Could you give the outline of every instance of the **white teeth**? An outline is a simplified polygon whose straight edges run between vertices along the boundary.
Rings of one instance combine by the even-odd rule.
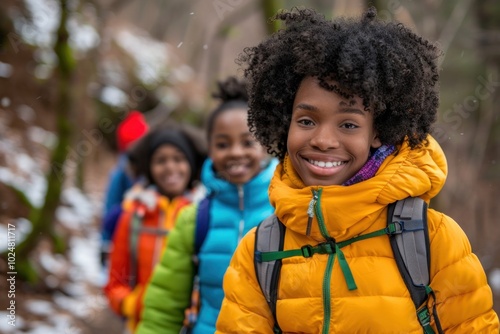
[[[324,167],[328,168],[337,167],[335,166],[339,166],[344,163],[342,161],[332,162],[317,161],[313,160],[308,160],[311,164],[324,168]]]

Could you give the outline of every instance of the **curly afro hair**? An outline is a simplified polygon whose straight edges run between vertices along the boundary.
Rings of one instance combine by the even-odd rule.
[[[411,31],[399,23],[387,23],[376,19],[376,10],[372,7],[367,10],[360,19],[340,18],[330,22],[313,10],[295,8],[290,11],[281,11],[273,18],[285,22],[286,28],[272,35],[257,46],[245,48],[238,58],[237,63],[242,66],[249,86],[249,126],[259,142],[267,148],[268,152],[282,160],[285,156],[287,139],[295,95],[302,80],[308,76],[317,77],[322,87],[339,92],[345,97],[357,95],[363,99],[363,105],[374,114],[374,126],[382,143],[399,146],[407,138],[412,149],[426,144],[426,138],[435,120],[439,102],[437,61],[442,52],[434,45]],[[341,88],[327,84],[331,80],[336,81]]]
[[[223,81],[217,81],[217,91],[212,94],[213,98],[220,100],[220,104],[211,112],[206,123],[206,131],[209,142],[212,132],[213,126],[216,119],[221,113],[227,110],[235,108],[241,108],[248,109],[248,100],[247,83],[245,80],[239,79],[233,76],[230,76]]]

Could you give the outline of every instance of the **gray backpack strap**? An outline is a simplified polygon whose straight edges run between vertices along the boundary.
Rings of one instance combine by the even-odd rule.
[[[259,224],[256,231],[254,261],[256,274],[260,287],[272,312],[275,323],[274,333],[280,332],[276,317],[277,292],[279,277],[281,269],[281,260],[262,262],[260,256],[261,253],[266,252],[279,251],[283,250],[285,227],[275,215],[271,215]]]
[[[388,223],[396,223],[399,227],[399,231],[391,236],[391,243],[397,264],[417,309],[427,300],[427,295],[426,288],[429,284],[429,271],[430,265],[429,244],[429,240],[427,224],[427,205],[423,199],[410,197],[399,201],[389,207],[388,218]]]

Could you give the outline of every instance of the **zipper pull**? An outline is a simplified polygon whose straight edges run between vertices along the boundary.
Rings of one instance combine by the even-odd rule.
[[[244,190],[242,185],[238,185],[237,188],[238,192],[239,204],[239,208],[242,212],[244,209]]]
[[[241,240],[243,236],[243,231],[245,223],[244,220],[244,190],[243,185],[239,185],[237,186],[239,201],[239,206],[241,217],[239,224],[238,233],[238,245]]]
[[[307,212],[308,218],[307,228],[306,231],[306,235],[309,236],[311,231],[313,216],[314,218],[314,210],[318,197],[317,192],[313,190],[313,196],[309,204]]]

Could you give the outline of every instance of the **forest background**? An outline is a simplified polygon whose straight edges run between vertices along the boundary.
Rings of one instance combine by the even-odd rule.
[[[482,263],[494,292],[496,312],[500,312],[500,121],[500,2],[493,0],[317,0],[311,1],[269,0],[1,0],[0,5],[0,253],[0,276],[2,289],[0,297],[0,333],[82,333],[119,332],[120,320],[110,314],[100,290],[101,274],[98,263],[99,225],[103,196],[109,172],[116,160],[115,127],[130,109],[141,110],[152,125],[170,118],[200,127],[214,103],[210,95],[217,81],[229,75],[243,75],[234,60],[245,46],[252,46],[280,27],[267,19],[280,9],[301,6],[313,8],[329,17],[359,15],[370,4],[377,7],[380,19],[401,21],[423,36],[438,43],[445,53],[441,60],[441,98],[438,121],[433,134],[447,154],[449,172],[446,187],[430,205],[452,216],[463,228]],[[12,300],[15,304],[15,328],[12,324]],[[6,281],[11,275],[14,271],[15,281]]]

